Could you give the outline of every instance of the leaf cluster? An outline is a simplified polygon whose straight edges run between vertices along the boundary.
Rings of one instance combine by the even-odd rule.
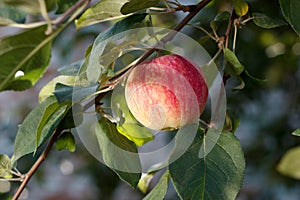
[[[149,192],[150,179],[160,168],[155,167],[147,172],[147,178],[142,177],[142,166],[139,154],[139,147],[156,140],[154,134],[142,125],[133,117],[128,109],[121,84],[127,73],[141,58],[145,59],[155,53],[155,48],[140,46],[132,51],[127,50],[137,44],[133,40],[118,43],[116,39],[124,37],[123,33],[134,28],[154,26],[153,15],[161,16],[179,11],[188,11],[192,13],[195,7],[204,6],[211,2],[205,0],[197,5],[181,5],[178,1],[100,0],[88,8],[90,1],[68,1],[62,0],[40,1],[15,1],[0,1],[0,26],[12,26],[26,28],[27,30],[0,39],[0,91],[11,90],[21,91],[31,88],[43,75],[49,65],[53,41],[69,24],[74,23],[78,29],[106,21],[114,22],[109,28],[98,35],[93,44],[86,51],[83,60],[63,67],[59,71],[59,75],[48,83],[40,92],[39,96],[40,104],[31,111],[19,127],[14,144],[14,152],[11,158],[6,155],[0,155],[0,177],[8,180],[17,176],[23,181],[23,177],[15,168],[19,159],[28,154],[35,156],[37,150],[48,142],[51,146],[54,139],[56,150],[66,149],[73,153],[76,149],[76,144],[72,129],[79,126],[83,121],[84,115],[95,102],[95,111],[98,118],[97,122],[92,125],[103,162],[109,167],[124,181],[134,188],[138,187],[144,192],[148,192],[144,199],[164,199],[171,181],[180,199],[235,199],[239,193],[243,180],[245,165],[245,159],[239,142],[233,133],[236,128],[235,119],[226,119],[223,130],[217,139],[211,136],[214,131],[208,124],[206,128],[199,127],[195,139],[182,156],[173,162],[166,165],[164,173],[154,188]],[[241,84],[232,89],[243,89],[245,76],[261,84],[263,81],[251,76],[246,68],[239,59],[236,50],[236,42],[238,30],[252,20],[257,26],[267,29],[274,28],[289,24],[300,36],[300,28],[299,23],[300,15],[297,11],[300,5],[297,1],[289,1],[279,0],[284,19],[273,19],[262,13],[249,11],[252,5],[243,0],[231,0],[231,4],[234,9],[218,13],[210,23],[210,30],[197,25],[191,26],[203,32],[216,43],[218,50],[211,62],[221,60],[219,68],[224,76],[224,84],[228,77],[236,77]],[[278,166],[278,170],[284,174],[298,178],[299,163],[293,162],[299,153],[298,147],[289,151]],[[155,34],[150,31],[141,33],[131,36],[136,37],[147,35],[147,39],[159,42],[167,34],[163,33]],[[26,23],[25,17],[29,15],[42,16],[44,21],[32,23]],[[111,109],[107,111],[102,101],[106,98],[114,102]],[[202,153],[208,151],[207,142],[215,140],[216,144],[208,154]],[[122,153],[119,148],[127,152],[134,153],[130,157]],[[137,168],[136,172],[119,170]],[[292,134],[299,137],[299,128]],[[55,10],[53,21],[49,13]],[[116,91],[113,95],[109,97],[110,91]],[[44,156],[50,151],[46,147]],[[188,22],[183,21],[181,26],[185,26]],[[227,27],[225,31],[221,29],[222,25]],[[107,42],[113,36],[115,41]],[[32,168],[32,174],[38,168]],[[102,53],[101,59],[97,56]],[[180,136],[175,136],[176,141]]]

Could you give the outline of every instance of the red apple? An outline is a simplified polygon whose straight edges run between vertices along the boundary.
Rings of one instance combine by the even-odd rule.
[[[172,54],[170,55],[162,56],[142,63],[135,67],[130,73],[127,80],[125,88],[125,97],[129,109],[135,118],[146,127],[155,130],[160,130],[170,128],[178,128],[185,125],[197,122],[204,109],[208,95],[208,88],[204,77],[199,67],[194,64],[182,56]]]

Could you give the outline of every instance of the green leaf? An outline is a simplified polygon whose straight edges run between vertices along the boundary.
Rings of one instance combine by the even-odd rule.
[[[55,87],[55,91],[53,93],[56,97],[59,103],[68,102],[72,102],[70,101],[77,102],[78,102],[86,98],[95,94],[96,93],[99,86],[98,84],[94,85],[86,86],[73,86],[65,85],[61,83],[57,83]]]
[[[12,168],[12,164],[11,160],[7,155],[1,154],[0,155],[0,177],[7,178],[11,178],[12,176],[11,170]]]
[[[69,129],[74,128],[78,125],[82,123],[83,119],[83,115],[84,109],[82,105],[78,103],[74,103],[71,110],[70,108],[61,122],[60,128],[63,129]]]
[[[292,135],[296,136],[300,136],[300,128],[298,129],[296,129],[296,130],[292,132]]]
[[[112,26],[104,32],[100,33],[95,40],[93,47],[94,49],[95,44],[99,44],[99,43],[104,41],[109,38],[117,34],[137,27],[137,24],[143,21],[147,15],[148,14],[134,14],[136,15],[132,15],[118,22]]]
[[[141,146],[147,142],[153,140],[154,138],[152,132],[148,129],[140,125],[130,112],[125,99],[125,92],[124,94],[125,88],[121,85],[123,84],[119,84],[115,89],[112,96],[112,108],[120,120],[119,121],[117,125],[117,129],[119,133],[123,135],[130,140],[134,142],[137,146]]]
[[[280,0],[280,4],[282,12],[284,16],[291,26],[295,31],[298,35],[299,37],[300,35],[300,25],[299,21],[300,17],[300,11],[299,13],[300,7],[300,1],[298,0]]]
[[[300,146],[299,146],[297,147],[296,147],[289,149],[281,159],[278,165],[277,166],[277,170],[282,174],[289,177],[295,178],[300,180],[300,158],[299,160],[300,152]]]
[[[76,26],[78,29],[87,26],[104,21],[116,19],[124,17],[124,15],[120,12],[121,8],[127,1],[128,0],[117,0],[119,1],[111,0],[102,0],[94,5],[90,8],[85,11],[78,20],[75,21]]]
[[[84,68],[86,63],[87,64],[86,73],[87,78],[91,84],[99,81],[100,76],[107,72],[108,68],[108,66],[104,66],[98,61],[102,59],[103,53],[106,47],[112,43],[113,39],[109,40],[106,40],[114,36],[119,37],[119,39],[126,36],[126,33],[122,35],[121,33],[126,31],[130,29],[136,28],[145,18],[147,14],[136,14],[128,17],[118,22],[112,26],[104,32],[99,34],[95,40],[90,54],[89,56],[89,60],[84,63],[83,66]],[[116,51],[120,53],[120,48],[116,47]],[[113,59],[117,59],[116,55]],[[110,55],[110,52],[108,52],[108,55]],[[117,52],[113,52],[114,54]],[[114,60],[110,61],[113,62]],[[101,59],[100,57],[101,54]]]
[[[117,125],[117,129],[119,133],[123,135],[130,140],[134,142],[137,146],[141,146],[149,141],[153,140],[154,138],[153,134],[146,128],[142,126],[140,126],[136,123],[125,123],[121,125],[122,126]]]
[[[230,18],[230,13],[227,11],[223,11],[219,13],[218,13],[216,17],[215,17],[213,21],[218,22],[228,21]]]
[[[5,21],[13,23],[19,22],[17,23],[24,23],[26,19],[27,14],[19,9],[16,8],[11,6],[1,5],[0,3],[0,25],[6,25],[6,23]]]
[[[57,3],[58,8],[56,12],[56,14],[61,14],[65,12],[77,2],[79,0],[56,0],[56,5]]]
[[[201,149],[203,142],[203,135],[199,132],[193,143],[183,155],[169,166],[170,176],[175,188],[181,199],[197,200],[201,199],[210,200],[218,199],[219,200],[235,199],[241,187],[245,168],[245,161],[239,141],[232,133],[223,132],[212,150],[202,158],[199,158],[199,150]]]
[[[18,91],[27,89],[34,85],[37,82],[44,72],[49,63],[50,59],[51,51],[51,43],[56,34],[61,30],[59,29],[51,35],[45,35],[46,25],[41,27],[35,28],[21,33],[19,34],[7,37],[0,40],[0,61],[1,65],[0,72],[0,91],[5,90],[18,90]]]
[[[242,16],[246,15],[249,9],[249,7],[246,1],[242,0],[233,0],[234,9],[237,15],[242,17]]]
[[[73,86],[75,82],[75,76],[67,76],[61,75],[56,77],[50,81],[40,90],[39,97],[39,102],[40,102],[44,101],[47,97],[51,96],[55,90],[55,87],[57,83],[59,83],[70,86]]]
[[[154,173],[149,173],[147,174],[140,179],[138,185],[137,185],[141,192],[145,193],[143,194],[147,193],[148,189],[152,179],[153,179]]]
[[[119,177],[133,187],[136,187],[138,183],[142,173],[137,173],[141,171],[141,165],[137,149],[135,144],[122,135],[118,133],[117,128],[116,130],[116,125],[112,123],[108,120],[103,117],[99,119],[99,124],[95,128],[96,134],[101,152],[103,160],[106,164],[109,167],[117,173]],[[131,170],[131,169],[137,172],[133,173],[125,171],[123,170]]]
[[[67,106],[65,105],[58,106],[58,104],[54,96],[49,97],[29,113],[23,122],[19,127],[18,133],[17,133],[14,144],[14,148],[13,161],[15,161],[25,155],[36,151],[37,145],[36,146],[38,130],[40,135],[39,138],[38,147],[42,144],[48,139],[63,117]],[[55,107],[55,110],[51,110],[52,107]],[[43,126],[40,125],[43,124]]]
[[[74,152],[76,149],[76,144],[75,139],[71,132],[65,132],[63,133],[62,133],[56,141],[55,148],[56,146],[56,149],[60,151],[60,150],[64,150],[65,149],[71,151],[69,152]]]
[[[275,19],[271,18],[266,15],[262,13],[253,13],[254,21],[255,24],[260,27],[268,29],[271,28],[275,28],[280,26],[287,25],[284,21],[279,19]]]
[[[6,18],[0,17],[0,26],[5,26],[15,24],[15,22],[11,20]]]
[[[132,13],[149,8],[149,7],[153,7],[157,5],[160,1],[161,0],[146,0],[148,1],[142,0],[131,0],[123,5],[121,9],[121,13],[125,15],[128,14]]]
[[[168,186],[169,176],[169,171],[166,171],[160,179],[160,180],[157,184],[151,191],[143,200],[163,200],[166,194]]]
[[[40,119],[37,129],[35,130],[36,132],[36,149],[38,148],[43,132],[43,130],[49,126],[49,122],[50,120],[50,125],[51,127],[49,131],[49,132],[53,132],[56,127],[56,126],[60,120],[66,109],[66,106],[62,106],[56,102],[54,102],[54,103],[48,106],[43,113],[42,117]],[[56,112],[60,113],[57,115],[55,115]]]
[[[225,59],[232,65],[226,66],[225,71],[227,73],[233,76],[236,75],[240,75],[245,69],[243,65],[240,62],[236,56],[230,49],[226,48],[224,50],[224,55]]]
[[[40,5],[38,0],[29,0],[31,1],[25,0],[4,0],[3,2],[7,5],[17,7],[27,12],[34,14],[40,13]]]
[[[215,17],[213,21],[210,22],[210,26],[213,30],[217,30],[217,27],[221,24],[223,23],[221,22],[228,21],[230,18],[230,13],[228,11],[224,11],[219,13],[218,13],[216,17]]]
[[[58,73],[61,75],[72,76],[76,76],[78,74],[79,70],[82,65],[84,61],[82,60],[75,62],[69,65],[66,65],[58,69]]]

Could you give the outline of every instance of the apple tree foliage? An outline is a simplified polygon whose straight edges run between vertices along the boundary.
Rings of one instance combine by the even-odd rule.
[[[193,16],[187,21],[178,21],[183,26],[191,26],[197,32],[206,34],[198,42],[209,39],[214,41],[218,49],[217,54],[212,52],[212,57],[223,61],[217,63],[225,83],[231,77],[237,79],[241,83],[231,89],[240,91],[245,85],[244,77],[250,78],[257,84],[263,84],[265,80],[261,80],[251,75],[239,59],[237,48],[238,39],[237,34],[240,28],[244,28],[251,23],[265,29],[276,28],[282,26],[290,26],[300,36],[300,2],[296,0],[278,0],[281,8],[281,13],[272,18],[252,7],[252,1],[240,0],[232,0],[221,2],[208,0],[204,0],[191,4],[183,4],[179,1],[167,0],[103,0],[99,1],[79,0],[34,0],[30,1],[6,0],[0,0],[0,26],[7,27],[16,27],[20,29],[18,33],[4,37],[0,39],[0,91],[8,90],[23,91],[32,87],[43,75],[48,68],[51,57],[52,43],[69,25],[74,24],[79,29],[109,21],[110,26],[98,35],[93,45],[88,48],[82,60],[59,69],[59,75],[48,83],[37,95],[41,103],[29,113],[19,127],[15,138],[13,155],[0,154],[0,176],[2,181],[18,180],[26,184],[20,185],[21,191],[39,166],[34,165],[28,173],[21,174],[18,170],[18,161],[28,154],[36,155],[38,151],[44,151],[39,158],[33,157],[34,161],[39,164],[45,159],[52,146],[59,150],[66,149],[74,153],[76,146],[72,129],[79,125],[74,122],[74,117],[80,120],[81,116],[91,105],[82,103],[89,99],[98,102],[99,126],[95,131],[105,164],[113,163],[118,156],[108,144],[107,139],[113,140],[115,144],[130,152],[138,152],[138,146],[142,146],[154,137],[145,127],[130,126],[134,120],[129,111],[125,111],[125,123],[121,126],[113,121],[110,115],[103,110],[101,102],[104,99],[117,98],[120,102],[125,103],[118,97],[112,97],[108,95],[115,89],[112,85],[131,62],[139,58],[142,54],[130,54],[131,58],[123,68],[117,68],[118,59],[123,55],[111,53],[116,56],[102,59],[101,76],[97,77],[97,84],[90,85],[74,80],[90,75],[83,72],[90,59],[92,49],[99,43],[114,35],[133,28],[155,26],[153,18],[159,16],[172,16],[179,12]],[[183,155],[164,169],[164,173],[154,188],[149,192],[149,182],[139,173],[124,172],[112,169],[120,178],[134,188],[138,187],[141,191],[145,192],[145,199],[163,199],[171,182],[180,199],[235,199],[242,187],[246,162],[239,141],[234,134],[238,124],[236,120],[227,116],[222,133],[211,152],[203,157],[199,158],[199,150],[205,140],[209,127],[200,127],[194,141]],[[278,170],[284,174],[299,179],[300,165],[298,161],[300,154],[299,146],[287,151],[278,166]],[[221,4],[227,4],[228,10],[219,11],[206,22],[210,26],[204,26],[196,20],[191,19],[208,7],[217,10]],[[128,136],[124,128],[138,135],[148,136],[143,140]],[[300,128],[291,133],[296,136],[300,136]],[[156,170],[150,172],[146,177],[152,177]],[[119,46],[113,46],[109,49],[113,52],[113,48],[123,48]],[[33,17],[33,21],[28,22],[28,16]],[[139,156],[133,158],[138,164]],[[96,62],[101,62],[96,58],[91,58]],[[78,92],[74,99],[74,91]],[[16,200],[19,194],[15,194]],[[170,29],[175,27],[170,25]]]

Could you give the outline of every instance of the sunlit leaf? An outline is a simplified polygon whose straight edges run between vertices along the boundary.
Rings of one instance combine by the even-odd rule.
[[[125,136],[126,137],[130,140],[134,142],[137,146],[141,146],[149,141],[153,140],[154,138],[153,134],[146,128],[142,126],[140,126],[136,123],[126,123],[126,122],[120,126],[118,124],[117,128],[118,132]]]
[[[15,24],[15,22],[9,19],[0,17],[0,26],[7,26],[8,25]]]
[[[36,149],[37,149],[43,136],[43,130],[48,129],[49,124],[51,128],[48,130],[46,131],[53,132],[56,127],[54,126],[58,125],[58,123],[64,113],[66,109],[66,106],[63,106],[59,104],[56,102],[54,102],[54,103],[48,106],[43,113],[43,114],[40,119],[38,126],[35,131],[36,131]],[[54,114],[57,112],[58,112],[58,114]],[[50,120],[50,125],[49,123]]]
[[[260,27],[265,28],[273,28],[285,25],[287,25],[287,23],[282,20],[278,19],[274,19],[269,17],[266,15],[262,13],[253,13],[253,15],[254,19],[253,19],[255,24]]]
[[[238,16],[242,16],[246,15],[249,9],[248,3],[244,0],[233,0],[233,3],[235,11]]]
[[[150,184],[152,179],[153,179],[154,175],[153,173],[148,173],[150,174],[147,174],[143,176],[142,177],[139,181],[138,185],[137,185],[141,192],[145,193],[143,194],[147,193]]]
[[[168,187],[168,182],[170,177],[169,172],[170,171],[166,171],[160,179],[160,180],[157,184],[151,191],[143,200],[163,200],[166,194]]]
[[[56,149],[59,150],[63,150],[65,149],[71,151],[69,152],[74,152],[76,150],[76,146],[75,139],[71,132],[64,132],[63,134],[62,132],[62,136],[61,134],[56,141],[55,146]]]
[[[6,155],[2,154],[0,154],[0,179],[1,177],[6,178],[11,178],[12,176],[11,171],[12,167],[12,163],[10,158]]]
[[[124,17],[124,15],[120,12],[121,8],[128,0],[117,0],[119,1],[113,0],[101,0],[94,5],[90,8],[85,11],[79,19],[75,21],[76,26],[78,29],[87,26],[97,23],[109,20],[116,19]]]
[[[121,13],[125,15],[131,13],[146,9],[147,8],[156,6],[160,1],[161,0],[131,0],[123,5],[121,9]]]
[[[169,165],[170,176],[175,188],[181,199],[201,199],[216,200],[214,199],[222,200],[235,199],[241,187],[245,168],[245,159],[238,139],[231,133],[222,133],[220,137],[212,150],[202,158],[199,158],[199,151],[203,143],[203,135],[199,132],[193,143],[187,151],[178,159]]]
[[[0,40],[0,61],[1,65],[0,72],[0,91],[5,90],[24,90],[29,88],[35,84],[41,77],[47,67],[50,60],[51,50],[51,43],[56,34],[62,30],[57,28],[56,32],[51,35],[45,35],[46,26],[41,27],[35,28],[21,33],[19,34],[7,37]]]
[[[282,12],[288,22],[298,35],[299,37],[300,35],[300,25],[299,21],[300,17],[300,11],[299,13],[300,7],[300,1],[298,0],[280,0],[280,4]]]
[[[47,97],[51,96],[55,90],[55,87],[57,83],[59,83],[70,86],[73,86],[75,82],[75,76],[65,76],[61,75],[63,76],[58,76],[53,79],[49,82],[40,90],[39,97],[39,102],[40,102],[44,101]]]
[[[55,129],[62,118],[64,114],[65,110],[67,106],[65,105],[57,106],[57,102],[55,96],[49,97],[29,113],[25,119],[19,127],[15,140],[14,144],[14,148],[13,161],[15,161],[25,155],[36,151],[37,145],[36,145],[38,130],[41,131],[38,146],[42,144],[48,139]],[[56,109],[54,110],[49,109],[49,107],[56,107]],[[43,123],[43,127],[39,124]]]
[[[118,132],[126,137],[130,140],[134,142],[136,145],[141,146],[147,142],[152,140],[155,138],[154,137],[151,131],[145,127],[141,125],[139,125],[137,121],[130,112],[128,107],[126,103],[124,91],[125,91],[125,88],[120,83],[115,89],[111,99],[112,99],[112,108],[116,114],[119,119],[117,127]]]
[[[296,129],[296,130],[292,132],[292,135],[296,136],[300,136],[300,128],[298,129]]]
[[[137,152],[137,149],[135,144],[122,135],[118,133],[117,128],[116,130],[116,125],[112,123],[108,120],[103,117],[99,120],[99,124],[95,126],[96,135],[98,140],[99,145],[102,155],[102,157],[107,166],[109,167],[117,173],[119,177],[133,187],[136,187],[138,183],[142,173],[134,173],[125,171],[125,170],[136,169],[133,171],[141,171],[141,166],[139,156]]]
[[[300,146],[299,146],[288,150],[285,155],[281,158],[280,162],[277,166],[277,170],[282,174],[293,178],[298,179],[300,180],[300,158],[299,160],[300,152]]]

